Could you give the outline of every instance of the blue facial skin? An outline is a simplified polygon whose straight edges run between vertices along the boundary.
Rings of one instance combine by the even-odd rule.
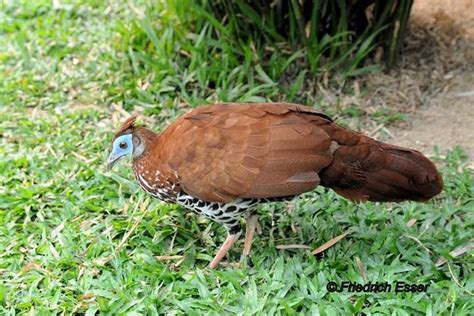
[[[132,135],[130,134],[126,134],[116,138],[113,144],[112,150],[107,163],[107,168],[108,170],[112,169],[115,164],[121,159],[127,156],[131,156],[133,152],[133,148]]]

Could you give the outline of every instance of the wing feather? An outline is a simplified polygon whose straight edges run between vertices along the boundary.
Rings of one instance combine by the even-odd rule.
[[[228,202],[237,198],[265,198],[295,195],[313,189],[321,182],[317,173],[332,162],[331,139],[320,126],[331,122],[328,117],[310,108],[289,104],[272,104],[233,105],[222,104],[198,108],[188,113],[162,133],[171,141],[163,141],[162,154],[171,153],[165,158],[179,175],[181,188],[190,194],[206,201]],[[179,147],[175,142],[181,142]]]

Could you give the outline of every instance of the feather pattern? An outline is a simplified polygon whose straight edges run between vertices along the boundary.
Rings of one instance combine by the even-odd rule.
[[[135,117],[128,119],[116,135],[132,131],[146,144],[146,150],[141,156],[134,159],[134,167],[153,173],[160,170],[160,183],[174,185],[174,190],[180,190],[204,201],[226,203],[238,198],[251,199],[292,196],[309,191],[321,184],[354,201],[399,201],[408,199],[422,201],[430,198],[441,191],[443,182],[433,163],[417,151],[379,142],[359,133],[348,130],[336,124],[327,116],[311,108],[299,105],[280,103],[258,103],[254,104],[220,104],[198,108],[190,111],[158,135],[142,127],[135,127]]]
[[[135,125],[135,117],[128,118],[114,137],[132,133],[133,145],[133,166],[135,177],[142,188],[153,196],[165,201],[176,203],[219,222],[227,228],[230,235],[210,265],[214,268],[240,234],[240,217],[245,213],[252,212],[258,203],[287,199],[312,190],[319,185],[333,189],[339,194],[353,201],[401,201],[406,200],[425,201],[440,193],[443,187],[443,181],[434,164],[420,152],[380,142],[361,134],[341,127],[324,114],[306,106],[283,103],[257,103],[253,104],[217,104],[191,110],[159,134]],[[243,254],[249,252],[252,232],[247,231]]]

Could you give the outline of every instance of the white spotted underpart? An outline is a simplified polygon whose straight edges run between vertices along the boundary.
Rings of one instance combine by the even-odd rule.
[[[253,210],[260,201],[257,199],[237,199],[229,203],[206,202],[185,193],[179,193],[177,196],[176,203],[200,215],[204,216],[220,223],[225,226],[228,231],[233,232],[240,231],[240,218],[243,213]]]
[[[259,203],[272,202],[290,199],[293,197],[282,197],[263,199],[239,198],[227,203],[210,202],[201,200],[186,193],[180,190],[178,184],[163,177],[158,170],[151,172],[145,168],[144,164],[136,164],[133,169],[136,178],[140,186],[148,193],[154,197],[166,202],[179,204],[189,210],[213,220],[225,226],[229,232],[236,233],[241,230],[240,219],[244,213],[253,211]],[[178,179],[177,174],[174,178]]]

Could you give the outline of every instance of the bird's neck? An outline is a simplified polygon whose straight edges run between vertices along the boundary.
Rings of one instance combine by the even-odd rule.
[[[153,194],[157,194],[160,199],[168,201],[173,201],[172,197],[176,195],[172,191],[178,188],[178,177],[175,169],[170,166],[165,151],[167,137],[162,134],[158,134],[144,128],[139,131],[142,143],[144,144],[144,149],[141,155],[133,159],[133,168],[135,176],[143,188],[148,192],[152,192]],[[158,188],[162,191],[157,192],[153,191]]]
[[[134,156],[133,163],[139,165],[143,165],[150,169],[167,169],[166,162],[167,164],[166,153],[163,151],[166,147],[166,141],[167,137],[162,133],[157,133],[145,128],[141,127],[135,131],[138,138],[139,136],[140,142],[139,155]]]

